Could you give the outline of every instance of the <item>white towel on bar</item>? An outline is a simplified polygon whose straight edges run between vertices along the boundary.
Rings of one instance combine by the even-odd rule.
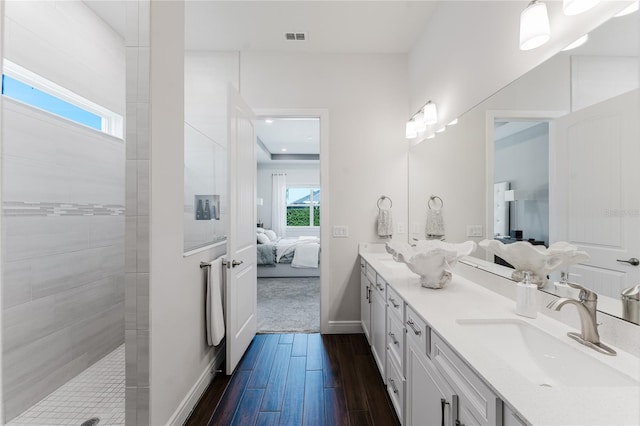
[[[316,243],[311,244],[299,245],[295,250],[291,265],[294,268],[317,268],[319,261],[319,253],[320,245]]]
[[[217,346],[221,341],[225,334],[225,329],[222,298],[223,268],[222,264],[223,258],[222,256],[211,262],[211,267],[207,268],[209,272],[206,279],[206,320],[207,342],[209,346]]]
[[[378,220],[378,236],[383,237],[391,237],[393,232],[392,215],[390,210],[386,209],[379,209]]]
[[[441,209],[428,209],[427,212],[425,232],[427,239],[439,239],[445,235],[444,224],[442,213]]]

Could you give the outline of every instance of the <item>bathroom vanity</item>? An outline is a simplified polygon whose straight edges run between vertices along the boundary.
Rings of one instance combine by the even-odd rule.
[[[514,301],[466,278],[465,269],[474,267],[460,264],[453,271],[452,281],[444,288],[436,290],[421,287],[418,276],[409,271],[405,265],[395,262],[381,244],[360,244],[362,326],[399,419],[403,425],[564,425],[619,425],[640,424],[640,358],[616,348],[619,355],[614,357],[598,353],[570,339],[565,333],[574,329],[544,314],[533,320],[516,315]]]

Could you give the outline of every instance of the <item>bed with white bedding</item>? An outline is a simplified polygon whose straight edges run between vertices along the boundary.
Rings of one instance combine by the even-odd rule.
[[[262,238],[258,238],[257,251],[258,277],[308,277],[319,276],[319,259],[320,249],[319,238],[315,237],[299,237],[297,238],[279,238],[267,241]]]

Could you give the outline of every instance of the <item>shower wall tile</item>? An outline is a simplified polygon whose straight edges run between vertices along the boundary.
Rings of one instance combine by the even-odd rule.
[[[125,220],[125,273],[137,273],[137,216],[127,216]]]
[[[75,358],[82,356],[86,356],[90,364],[92,364],[100,359],[105,353],[109,353],[122,344],[124,340],[124,303],[122,302],[117,304],[105,311],[97,313],[83,322],[75,324],[70,328],[71,338],[72,357]]]
[[[137,417],[136,421],[137,425],[148,425],[150,422],[150,412],[149,408],[150,396],[150,390],[148,386],[146,387],[138,387],[137,394]]]
[[[138,165],[138,161],[130,159],[126,159],[126,174],[127,178],[126,191],[126,201],[125,203],[127,216],[136,216],[138,213],[138,180],[137,175]]]
[[[125,360],[125,366],[126,372],[125,376],[126,386],[129,387],[133,386],[133,387],[137,386],[138,381],[137,368],[137,330],[125,330],[125,345],[126,349]]]
[[[125,330],[135,330],[137,326],[137,285],[136,278],[134,274],[127,274],[125,280],[126,281],[125,288]]]
[[[150,159],[150,151],[149,153],[150,145],[149,131],[150,125],[150,107],[149,103],[140,102],[136,104],[136,122],[135,127],[137,135],[137,160],[146,160]]]
[[[149,259],[149,247],[150,241],[149,237],[150,225],[148,216],[138,216],[137,225],[137,271],[140,273],[148,273],[150,268]]]
[[[4,310],[27,302],[31,299],[31,291],[32,281],[31,266],[28,260],[23,261],[9,262],[4,262],[2,271],[3,279],[2,287],[3,295],[2,301]]]
[[[137,397],[137,386],[127,386],[125,389],[125,426],[138,426],[137,419],[137,408],[138,404]]]
[[[137,295],[140,296],[149,296],[149,274],[147,273],[141,273],[137,275]]]
[[[149,330],[137,330],[137,337],[137,383],[139,387],[148,387],[149,385]]]
[[[137,122],[137,113],[136,102],[127,100],[126,105],[125,124],[126,150],[126,160],[135,160],[137,157],[137,131],[135,127],[128,124]],[[126,52],[131,52],[132,54],[137,55],[137,49],[128,47]],[[129,66],[129,59],[127,59],[127,66]]]
[[[126,94],[126,103],[135,103],[138,99],[137,87],[138,79],[138,47],[127,46],[126,49],[126,83],[127,87]],[[135,114],[135,108],[130,113],[129,109],[129,105],[127,105],[127,114],[131,113]],[[129,144],[130,140],[127,136],[126,143]],[[131,118],[128,114],[127,116],[128,120]]]
[[[137,296],[137,307],[136,328],[139,330],[149,330],[149,305],[150,301],[148,295],[144,296]]]
[[[138,215],[143,216],[149,216],[149,197],[150,189],[149,185],[150,173],[150,160],[138,160],[137,163],[137,207]]]
[[[150,47],[148,46],[140,46],[138,49],[138,83],[137,102],[149,102],[149,91],[150,81],[149,77],[150,55]]]

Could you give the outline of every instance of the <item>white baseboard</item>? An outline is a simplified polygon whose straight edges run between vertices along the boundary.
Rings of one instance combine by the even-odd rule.
[[[363,333],[361,321],[328,321],[326,329],[322,331],[325,334],[346,334]]]
[[[182,426],[186,421],[200,399],[202,395],[209,385],[215,376],[216,371],[220,369],[224,361],[226,351],[225,342],[218,349],[217,354],[207,366],[199,378],[190,390],[174,413],[166,424],[173,426]]]

